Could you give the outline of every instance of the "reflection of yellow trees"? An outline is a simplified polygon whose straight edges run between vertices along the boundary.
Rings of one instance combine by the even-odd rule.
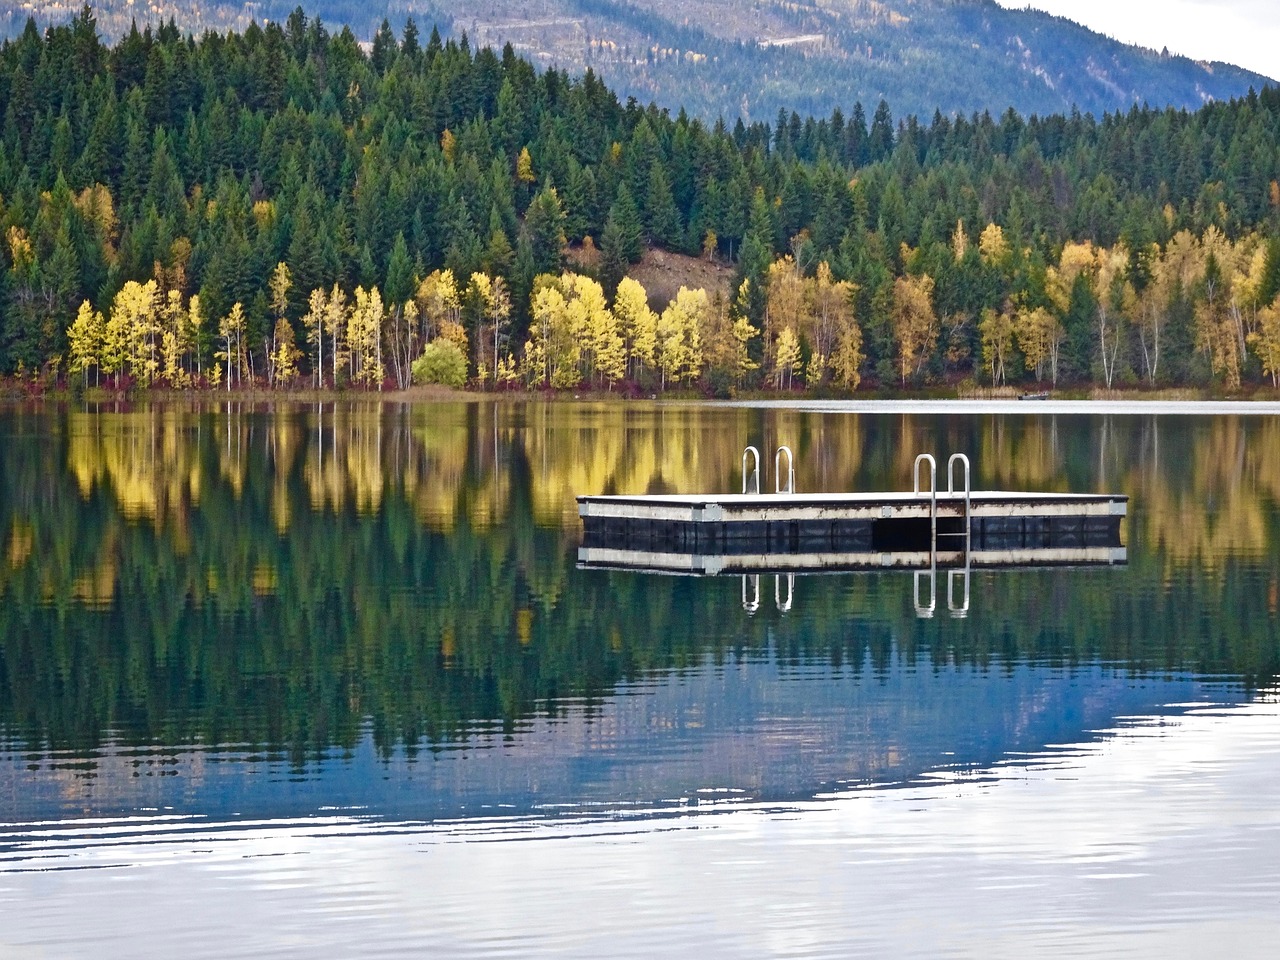
[[[175,409],[104,416],[86,413],[70,413],[68,420],[68,467],[75,476],[82,496],[87,499],[99,484],[108,485],[127,520],[151,519],[158,525],[169,519],[183,529],[187,508],[200,497],[200,468],[197,449],[189,434],[193,428],[190,419]]]
[[[437,529],[447,530],[456,523],[461,491],[466,482],[467,457],[469,446],[469,433],[462,411],[456,410],[440,417],[434,411],[419,409],[410,414],[410,426],[406,440],[411,442],[401,475],[406,495],[414,505],[416,516]],[[501,512],[499,508],[487,511],[488,517]]]
[[[1130,526],[1140,522],[1142,540],[1158,548],[1169,563],[1194,561],[1213,569],[1228,555],[1259,554],[1271,549],[1269,519],[1280,494],[1280,422],[1274,418],[1222,417],[1198,421],[1193,427],[1184,422],[1155,417],[1102,419],[1084,449],[1098,492],[1127,492],[1132,497]],[[1077,423],[1052,417],[1027,419],[995,417],[983,424],[977,442],[975,486],[991,488],[1055,491],[1073,490],[1067,476],[1080,452]],[[915,449],[927,449],[926,437],[912,438],[912,426],[904,422],[899,468],[908,471]]]
[[[1126,482],[1141,500],[1145,537],[1171,561],[1194,561],[1214,569],[1227,554],[1262,554],[1273,548],[1268,527],[1275,503],[1280,501],[1280,422],[1274,418],[1229,418],[1214,419],[1206,430],[1197,431],[1193,444],[1161,442],[1159,421],[1153,420],[1143,444],[1142,457],[1119,461],[1133,463]],[[1180,470],[1171,470],[1171,462],[1184,464]],[[1171,473],[1179,477],[1179,483],[1169,483]]]
[[[280,537],[307,511],[377,515],[400,503],[407,507],[394,523],[416,522],[447,533],[463,522],[477,531],[499,527],[519,513],[514,504],[529,502],[532,523],[574,533],[577,494],[737,491],[743,446],[758,445],[764,458],[763,490],[773,489],[773,451],[784,442],[795,452],[798,490],[908,489],[916,453],[937,453],[941,486],[946,453],[968,449],[974,461],[974,488],[1059,491],[1083,488],[1131,493],[1140,535],[1169,558],[1213,564],[1232,552],[1268,550],[1271,503],[1280,500],[1280,422],[1273,418],[1225,417],[1192,421],[1152,417],[1108,418],[1087,421],[1055,417],[993,417],[950,425],[931,417],[822,416],[793,410],[772,411],[641,404],[446,404],[415,406],[370,404],[278,405],[262,416],[221,409],[214,419],[171,408],[120,414],[70,413],[66,422],[66,468],[82,498],[108,495],[124,521],[146,521],[167,532],[179,554],[191,550],[189,523],[206,485],[216,485],[235,502],[260,490]],[[94,603],[112,596],[112,524],[107,525],[63,586],[64,593]],[[54,548],[33,520],[17,511],[0,534],[0,564],[8,577]],[[220,570],[190,589],[271,591],[273,580],[246,559],[243,571]]]
[[[6,558],[9,568],[15,570],[24,565],[32,552],[34,540],[34,534],[31,524],[16,518],[13,523],[8,545],[6,551]]]
[[[292,515],[292,498],[288,483],[301,443],[302,426],[296,417],[277,416],[272,418],[268,437],[273,468],[272,510],[278,534],[287,534]]]
[[[85,606],[105,608],[110,606],[114,599],[117,573],[115,554],[112,550],[104,552],[94,566],[76,576],[71,586],[71,597]],[[51,583],[45,595],[48,600],[55,601],[58,597],[58,591]]]
[[[974,478],[974,486],[993,489],[1064,492],[1068,489],[1064,472],[1064,456],[1056,418],[1037,418],[1025,421],[993,416],[982,425],[974,466],[978,473]]]

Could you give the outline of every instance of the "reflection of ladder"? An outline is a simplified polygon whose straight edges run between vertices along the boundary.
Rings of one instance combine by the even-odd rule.
[[[793,605],[795,582],[795,573],[785,574],[775,574],[775,587],[774,591],[775,605],[780,613],[789,613]],[[743,574],[741,578],[742,607],[749,614],[755,614],[760,608],[760,574]],[[785,577],[786,593],[784,598],[782,594],[782,585]],[[751,587],[750,595],[748,591],[749,583]]]
[[[795,495],[794,459],[791,449],[783,444],[776,449],[774,462],[775,478],[775,494]],[[742,460],[742,494],[747,495],[749,486],[757,497],[761,492],[761,463],[758,448],[748,445],[744,450]],[[793,606],[795,573],[775,575],[775,605],[781,614],[789,612]],[[742,579],[742,605],[748,614],[757,613],[760,605],[760,574],[743,574]],[[781,457],[786,454],[786,489],[782,487]],[[787,587],[785,600],[782,595],[782,579],[785,575]],[[749,458],[753,462],[749,472],[748,467]],[[751,587],[750,596],[748,592],[749,583]]]
[[[931,618],[936,610],[937,600],[937,496],[936,459],[928,453],[918,455],[913,466],[913,485],[915,495],[930,497],[930,529],[929,568],[913,571],[913,599],[917,616],[921,618]],[[955,453],[948,460],[948,497],[954,499],[957,495],[954,483],[954,467],[958,462],[963,468],[964,519],[962,532],[943,535],[963,537],[963,568],[947,570],[947,597],[948,611],[953,618],[962,618],[968,615],[970,599],[971,515],[971,472],[968,457],[961,453]],[[928,489],[921,491],[921,464],[928,464]],[[955,584],[958,579],[963,583],[962,601],[957,602],[955,596]],[[925,602],[921,595],[921,584],[927,576],[929,598]]]

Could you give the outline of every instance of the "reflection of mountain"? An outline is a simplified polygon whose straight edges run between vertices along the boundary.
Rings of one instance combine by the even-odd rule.
[[[563,704],[554,716],[523,721],[509,734],[476,727],[466,738],[439,752],[379,757],[369,737],[361,737],[350,754],[333,753],[299,767],[236,749],[107,749],[97,758],[93,777],[73,758],[53,758],[33,769],[24,758],[0,756],[0,796],[9,797],[6,816],[18,821],[59,819],[75,812],[108,817],[141,809],[164,809],[213,817],[292,818],[329,808],[408,820],[537,813],[599,815],[747,800],[803,799],[825,790],[906,782],[938,768],[961,771],[990,765],[1011,754],[1041,751],[1047,745],[1077,743],[1123,716],[1160,714],[1167,703],[1235,699],[1240,693],[1180,676],[1141,680],[1098,665],[1070,669],[1024,665],[992,670],[952,665],[914,668],[898,661],[877,672],[814,662],[782,664],[775,659],[746,657],[625,683],[607,701],[596,705]]]
[[[567,699],[599,700],[630,679],[742,652],[887,668],[896,656],[911,664],[1115,663],[1139,672],[1188,670],[1258,679],[1280,670],[1276,499],[1280,489],[1280,425],[1273,419],[853,417],[665,406],[475,403],[410,408],[343,405],[249,413],[169,409],[117,414],[6,412],[0,418],[0,734],[38,753],[50,747],[89,757],[105,742],[142,745],[237,744],[280,751],[294,765],[334,748],[357,748],[367,728],[377,749],[466,740],[480,725],[513,731],[532,717],[558,714]],[[574,569],[578,530],[572,494],[605,490],[735,489],[742,446],[786,441],[796,449],[799,489],[901,488],[916,450],[963,451],[975,458],[975,485],[1123,491],[1133,496],[1128,570],[974,574],[982,609],[965,621],[916,621],[909,579],[897,574],[806,580],[792,616],[742,614],[739,582],[694,583]]]

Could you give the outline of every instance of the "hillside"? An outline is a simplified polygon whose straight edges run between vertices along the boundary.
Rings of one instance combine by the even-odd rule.
[[[384,16],[397,31],[411,15],[425,35],[434,23],[457,37],[466,32],[473,44],[501,47],[506,43],[536,64],[580,73],[589,66],[622,95],[706,118],[772,120],[780,109],[818,115],[861,102],[869,110],[885,98],[898,115],[1002,113],[1010,106],[1022,114],[1068,112],[1074,107],[1097,116],[1143,103],[1193,109],[1210,100],[1227,99],[1268,83],[1265,77],[1222,63],[1207,64],[1118,43],[1062,18],[1027,10],[1007,10],[988,0],[475,0],[463,6],[444,0],[312,0],[305,9],[329,25],[349,24],[358,38],[369,42]],[[200,5],[154,0],[144,8],[124,0],[99,0],[94,9],[104,36],[122,36],[133,18],[172,18],[185,31],[244,29],[253,17],[284,22],[297,0],[238,3],[227,0]],[[0,31],[16,36],[31,12],[43,23],[67,21],[80,7],[69,0],[0,0]]]
[[[379,32],[367,53],[346,28],[332,32],[303,16],[191,42],[169,25],[102,45],[91,17],[0,46],[0,374],[38,380],[240,387],[320,382],[369,388],[408,384],[415,358],[429,359],[443,382],[563,387],[626,381],[649,393],[679,384],[722,393],[736,387],[854,391],[860,383],[1023,382],[1215,386],[1231,391],[1280,379],[1280,96],[1275,88],[1191,111],[1135,109],[1096,120],[1081,113],[895,121],[886,104],[873,111],[730,127],[624,103],[590,71],[580,77],[415,30]],[[582,265],[565,272],[566,244]]]

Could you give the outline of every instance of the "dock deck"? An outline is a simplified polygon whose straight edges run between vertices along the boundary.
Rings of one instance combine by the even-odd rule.
[[[963,494],[865,493],[585,496],[578,498],[584,548],[654,554],[697,554],[705,556],[793,555],[774,567],[796,568],[795,555],[812,555],[809,567],[913,565],[917,554],[937,552],[942,563],[954,552],[967,550],[981,564],[983,554],[1015,555],[1019,551],[1119,547],[1121,519],[1127,514],[1127,497],[1120,495],[975,491],[966,498]],[[904,554],[903,563],[886,564],[870,555]],[[737,561],[720,565],[729,569],[741,566]]]
[[[580,517],[586,520],[621,519],[640,521],[705,523],[822,521],[930,518],[933,500],[930,495],[907,492],[866,492],[862,493],[808,493],[677,495],[602,495],[577,497]],[[1127,511],[1127,496],[1106,494],[1028,493],[1001,491],[974,491],[969,494],[939,492],[936,496],[936,515],[963,518],[967,502],[973,519],[1032,517],[1124,517]]]

